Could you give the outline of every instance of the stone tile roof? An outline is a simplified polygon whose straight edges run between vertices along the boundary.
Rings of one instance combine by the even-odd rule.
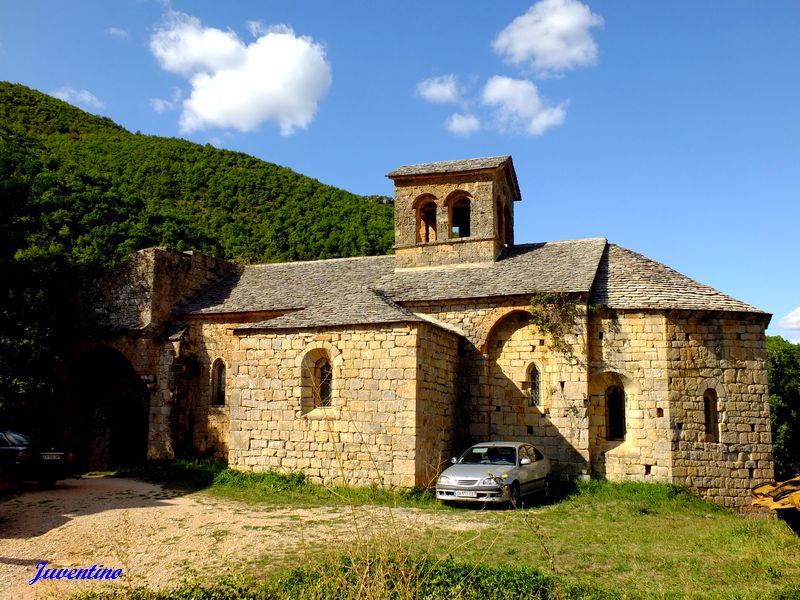
[[[461,160],[443,161],[424,164],[407,165],[389,172],[386,176],[392,179],[414,176],[420,176],[450,173],[457,173],[480,170],[506,168],[513,190],[514,200],[521,200],[521,194],[511,155],[507,156],[486,157]]]
[[[399,302],[488,297],[511,295],[521,295],[545,292],[565,292],[588,293],[591,287],[606,244],[605,238],[591,238],[581,240],[554,242],[513,246],[505,251],[495,263],[487,265],[474,265],[446,268],[407,269],[390,274],[380,280],[381,289]]]
[[[505,156],[487,157],[462,160],[443,161],[424,164],[419,164],[403,166],[388,173],[386,177],[392,178],[396,177],[433,174],[459,172],[498,168],[511,159],[511,156]]]
[[[608,242],[603,237],[578,240],[521,245],[510,248],[493,264],[413,269],[394,271],[394,256],[366,257],[246,266],[242,273],[214,285],[185,307],[184,313],[200,315],[275,311],[285,313],[273,319],[241,326],[247,329],[301,328],[383,323],[417,322],[423,319],[401,305],[406,302],[453,300],[551,292],[585,293],[592,303],[623,309],[687,309],[762,312],[686,277],[662,264]]]
[[[247,266],[240,275],[230,278],[211,288],[186,307],[185,312],[192,314],[215,314],[272,311],[284,311],[288,313],[265,322],[250,324],[247,328],[286,328],[409,321],[420,320],[409,311],[397,305],[390,299],[375,293],[370,287],[379,279],[394,268],[394,256],[380,256],[269,264]]]
[[[759,313],[763,312],[703,284],[699,283],[660,263],[632,251],[613,244],[609,244],[600,263],[596,279],[590,298],[590,303],[602,304],[619,309],[675,309],[729,311]]]

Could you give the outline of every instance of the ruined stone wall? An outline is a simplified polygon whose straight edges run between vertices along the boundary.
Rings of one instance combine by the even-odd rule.
[[[76,295],[74,312],[85,328],[87,335],[121,334],[139,331],[157,333],[171,321],[171,313],[177,304],[190,298],[201,289],[219,279],[233,274],[237,270],[234,264],[199,253],[181,252],[164,248],[147,248],[132,254],[128,261],[114,269],[97,275],[85,274]]]
[[[763,316],[732,313],[675,313],[669,313],[666,323],[666,334],[669,345],[668,373],[671,383],[669,395],[675,432],[672,441],[673,461],[672,480],[699,490],[708,498],[730,507],[741,508],[749,505],[751,488],[759,482],[773,479],[773,468],[764,330],[766,325]],[[717,397],[718,423],[711,434],[705,432],[704,391],[714,389]]]
[[[264,331],[223,336],[226,347],[220,350],[228,365],[230,392],[230,439],[228,457],[232,467],[249,470],[303,471],[314,482],[366,485],[376,482],[384,485],[411,486],[416,485],[416,414],[418,329],[411,325],[397,324],[321,331]],[[310,352],[327,354],[333,365],[332,403],[330,407],[304,409],[304,393],[309,389],[302,359]]]
[[[416,414],[416,485],[427,486],[435,484],[436,479],[442,468],[454,454],[459,358],[459,336],[432,325],[423,324],[419,325],[418,347],[417,401]]]
[[[671,441],[671,410],[668,391],[668,356],[669,346],[664,315],[656,313],[604,311],[590,314],[588,339],[590,368],[589,386],[590,400],[590,413],[589,442],[593,474],[611,480],[670,481],[672,464]],[[606,393],[611,386],[618,386],[625,390],[625,440],[608,440]]]

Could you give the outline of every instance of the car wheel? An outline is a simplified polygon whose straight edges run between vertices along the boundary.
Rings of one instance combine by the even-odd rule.
[[[509,488],[509,509],[521,507],[521,503],[520,488],[518,482],[513,482]]]

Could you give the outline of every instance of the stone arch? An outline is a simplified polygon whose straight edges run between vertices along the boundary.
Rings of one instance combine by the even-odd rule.
[[[427,243],[436,241],[437,237],[438,199],[432,194],[426,193],[417,197],[412,204],[412,208],[415,214],[416,232],[416,243]]]
[[[639,384],[627,373],[621,370],[608,370],[590,375],[588,388],[589,396],[589,447],[593,473],[597,475],[606,475],[605,453],[626,443],[628,436],[627,432],[619,439],[609,439],[608,426],[607,421],[609,417],[607,404],[610,390],[617,388],[623,392],[625,426],[627,427],[628,415],[633,407],[637,405],[641,390]]]
[[[309,344],[303,353],[297,357],[296,364],[300,386],[300,413],[306,415],[319,408],[330,408],[337,407],[342,383],[341,375],[343,359],[341,352],[332,344],[326,341],[316,341]],[[330,365],[330,378],[327,385],[320,381],[320,367],[321,361],[328,361]],[[320,405],[321,384],[329,386],[330,397],[324,406]]]
[[[535,420],[538,424],[541,408],[531,406],[527,383],[530,365],[535,363],[540,379],[540,390],[545,380],[547,358],[543,356],[535,356],[538,346],[532,343],[533,337],[530,324],[530,311],[513,309],[502,311],[502,316],[491,323],[484,346],[486,350],[483,378],[486,385],[486,419],[489,426],[489,435],[498,439],[514,439],[530,441],[531,427]]]
[[[97,347],[84,352],[74,364],[69,377],[70,401],[69,424],[78,463],[88,469],[99,470],[127,466],[142,462],[147,459],[150,422],[149,417],[151,394],[144,380],[136,371],[129,360],[119,351],[110,347]]]
[[[530,311],[527,307],[514,306],[510,307],[497,307],[484,317],[477,329],[476,340],[476,346],[482,354],[488,354],[488,343],[494,331],[505,318],[514,313],[524,313],[530,316]]]
[[[467,192],[463,190],[455,190],[449,194],[445,200],[444,204],[448,212],[448,238],[455,238],[457,239],[471,237],[472,233],[471,229],[473,197]]]

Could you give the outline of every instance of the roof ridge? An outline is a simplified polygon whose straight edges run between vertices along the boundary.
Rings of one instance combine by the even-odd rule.
[[[394,258],[394,255],[389,254],[385,255],[371,255],[347,257],[341,257],[327,258],[308,260],[290,260],[278,262],[264,263],[255,263],[244,265],[245,268],[258,267],[268,267],[288,265],[303,265],[326,262],[326,263],[352,261],[361,261]]]

